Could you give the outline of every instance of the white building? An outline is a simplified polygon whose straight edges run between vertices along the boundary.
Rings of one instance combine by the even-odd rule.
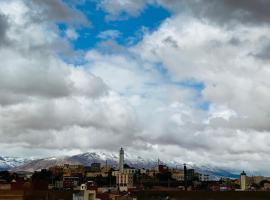
[[[243,190],[243,191],[248,189],[247,184],[247,177],[245,172],[243,171],[240,175],[240,182],[241,190]]]
[[[207,174],[199,174],[199,181],[205,182],[210,180],[209,175]]]

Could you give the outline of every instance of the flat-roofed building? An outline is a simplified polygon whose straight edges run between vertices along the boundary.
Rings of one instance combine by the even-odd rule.
[[[133,187],[133,181],[134,175],[136,171],[136,169],[132,168],[124,168],[124,152],[123,148],[121,148],[119,154],[119,169],[118,171],[114,171],[113,170],[112,175],[116,177],[116,182],[117,188],[121,191],[128,191],[128,189]]]
[[[199,181],[206,182],[210,180],[210,178],[208,174],[203,174],[199,173],[198,175]]]
[[[174,170],[170,173],[172,173],[172,178],[178,181],[184,181],[184,170]]]

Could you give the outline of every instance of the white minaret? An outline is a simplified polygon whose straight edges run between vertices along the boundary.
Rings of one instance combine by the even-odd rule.
[[[123,172],[124,168],[124,151],[122,147],[121,148],[119,152],[119,171],[122,172]]]
[[[243,191],[247,189],[247,180],[246,173],[243,171],[240,175],[240,180],[241,190],[243,190]]]

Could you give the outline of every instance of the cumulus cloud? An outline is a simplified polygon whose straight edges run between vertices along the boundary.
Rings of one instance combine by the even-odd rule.
[[[270,2],[263,0],[254,1],[250,0],[241,0],[237,1],[231,0],[226,0],[219,2],[212,0],[201,0],[197,1],[183,1],[185,5],[186,5],[192,10],[194,14],[202,18],[205,17],[222,24],[230,23],[234,23],[236,21],[242,22],[248,24],[267,24],[270,18],[269,12],[267,10],[267,6],[269,8]],[[166,5],[173,6],[172,4],[175,4],[175,1],[162,0]]]
[[[207,21],[199,20],[193,16],[179,14],[167,20],[155,31],[145,35],[143,41],[130,50],[138,54],[144,61],[152,63],[161,63],[167,70],[172,80],[180,82],[192,81],[201,82],[204,86],[201,91],[201,96],[197,96],[209,103],[209,109],[199,115],[197,109],[192,108],[190,118],[185,115],[170,114],[160,121],[164,124],[164,129],[160,129],[161,133],[155,129],[156,138],[152,138],[152,143],[175,146],[193,152],[193,157],[199,156],[197,152],[204,152],[210,163],[218,165],[216,155],[226,153],[225,163],[233,163],[240,160],[247,167],[255,165],[251,158],[246,158],[248,154],[257,158],[259,162],[264,162],[264,153],[270,151],[270,149],[258,147],[262,144],[265,148],[268,144],[269,130],[269,110],[267,106],[269,99],[267,89],[269,85],[268,76],[268,59],[259,60],[251,52],[265,52],[265,43],[269,30],[269,26],[251,26],[247,24],[239,24],[232,31],[221,25]],[[194,120],[194,116],[198,116],[198,120]],[[191,121],[183,121],[183,119],[191,119]],[[230,160],[230,154],[235,161]]]
[[[72,129],[72,127],[91,127],[91,129],[113,129],[115,126],[115,131],[120,127],[125,125],[129,120],[128,116],[130,112],[117,99],[117,95],[112,95],[107,86],[102,79],[94,75],[86,68],[65,63],[55,52],[50,44],[57,43],[60,39],[55,32],[55,29],[45,30],[49,22],[39,23],[34,23],[32,18],[22,17],[32,13],[29,6],[20,1],[13,1],[9,4],[3,1],[3,15],[8,18],[11,26],[6,33],[6,37],[13,42],[0,50],[1,63],[0,74],[0,117],[2,144],[21,144],[18,146],[33,147],[47,147],[51,140],[61,135],[61,131]],[[63,148],[63,146],[55,143],[54,148]],[[18,9],[18,12],[14,13],[13,9]],[[72,131],[73,136],[77,135]],[[114,113],[114,117],[109,115]],[[107,113],[111,108],[111,112]]]
[[[257,61],[254,57],[250,56],[250,52],[256,49],[260,49],[263,44],[261,38],[267,35],[268,28],[251,27],[240,26],[233,31],[226,31],[226,29],[219,26],[208,24],[195,19],[186,20],[183,24],[182,15],[173,19],[169,19],[162,25],[158,31],[145,36],[144,41],[134,50],[139,52],[144,59],[153,62],[162,62],[169,71],[173,79],[180,81],[191,80],[196,80],[204,83],[204,88],[202,92],[202,97],[206,100],[214,104],[225,105],[237,112],[239,117],[233,120],[243,120],[243,124],[254,125],[254,128],[261,128],[269,130],[267,126],[268,116],[268,109],[265,107],[268,100],[268,95],[266,91],[268,81],[264,79],[267,67],[267,63]],[[233,38],[238,38],[239,41],[243,41],[237,46],[233,45],[229,42]],[[169,44],[165,42],[167,38],[173,38],[177,46]],[[259,101],[254,99],[261,99]]]
[[[219,23],[223,25],[231,24],[229,25],[237,24],[237,22],[256,25],[257,24],[268,24],[270,17],[269,13],[267,8],[270,6],[270,2],[263,0],[254,1],[252,0],[240,0],[236,1],[232,0],[224,0],[220,1],[210,0],[200,0],[196,1],[182,0],[141,0],[137,1],[121,0],[102,0],[100,5],[105,11],[109,13],[108,18],[117,19],[121,19],[121,14],[125,14],[129,16],[137,16],[148,5],[155,5],[162,6],[178,14],[186,14],[195,16],[203,20],[209,19],[213,22]]]
[[[85,15],[81,12],[75,8],[75,6],[71,7],[67,5],[64,1],[60,0],[31,0],[29,1],[25,1],[26,5],[33,11],[30,13],[28,13],[32,20],[37,21],[50,21],[66,23],[77,24],[89,24],[89,22]]]
[[[268,161],[270,128],[269,123],[269,78],[267,45],[266,41],[270,30],[268,26],[255,25],[256,20],[266,24],[268,15],[264,11],[265,1],[260,1],[255,5],[250,1],[211,1],[168,1],[164,0],[148,1],[101,1],[100,6],[110,14],[108,19],[116,19],[122,15],[137,16],[147,4],[155,3],[175,11],[174,15],[166,20],[154,32],[145,32],[142,41],[135,45],[127,48],[111,40],[119,36],[119,31],[109,30],[99,34],[100,38],[109,40],[86,52],[85,57],[86,64],[79,66],[68,64],[57,54],[64,50],[65,45],[69,46],[68,41],[60,37],[55,23],[60,22],[68,23],[71,31],[66,35],[71,39],[76,39],[72,23],[85,22],[83,14],[61,1],[32,1],[28,2],[12,0],[0,2],[0,41],[7,41],[5,48],[0,48],[0,125],[1,147],[11,146],[14,153],[16,147],[30,155],[28,148],[41,149],[45,152],[52,151],[79,152],[95,149],[115,151],[121,144],[130,151],[145,156],[198,164],[208,164],[228,168],[257,168],[267,172],[268,168],[264,163]],[[216,18],[213,10],[207,12],[212,7],[222,14]],[[223,24],[231,24],[238,23],[232,30]],[[45,13],[55,13],[49,16]],[[107,48],[112,51],[103,51]],[[201,5],[201,10],[196,12]],[[59,9],[59,13],[54,12]]]
[[[131,1],[127,0],[101,0],[98,6],[106,11],[108,14],[106,17],[107,20],[113,20],[126,19],[130,16],[132,16],[134,17],[139,15],[146,5],[146,1],[144,0]]]

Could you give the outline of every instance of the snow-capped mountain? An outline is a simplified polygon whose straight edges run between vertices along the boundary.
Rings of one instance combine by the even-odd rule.
[[[218,180],[222,177],[231,178],[239,178],[239,174],[237,174],[233,173],[228,170],[225,170],[220,168],[208,166],[203,165],[205,166],[193,166],[192,168],[196,169],[194,170],[196,171],[203,174],[207,174],[210,175],[211,179],[214,180],[214,179]]]
[[[118,160],[118,155],[112,153],[90,152],[86,153],[70,156],[60,157],[42,158],[40,159],[30,160],[19,158],[0,157],[0,170],[25,171],[35,171],[51,167],[56,165],[71,164],[79,164],[87,166],[90,166],[92,162],[97,162],[103,164],[107,163],[107,164],[117,168]],[[148,169],[157,166],[158,161],[155,159],[145,159],[139,156],[135,156],[127,153],[125,153],[125,163],[132,167],[139,168],[144,168]],[[188,166],[188,168],[194,168],[198,172],[208,174],[213,177],[218,178],[225,177],[235,178],[239,176],[228,171],[223,169],[215,168],[208,166]],[[183,166],[183,164],[178,162],[170,161],[163,161],[170,167]]]
[[[117,168],[118,162],[118,157],[116,154],[108,153],[102,153],[93,152],[89,153],[85,153],[71,156],[60,157],[54,158],[46,158],[38,159],[30,161],[23,163],[20,165],[18,165],[11,169],[13,171],[35,171],[51,167],[56,165],[71,164],[79,164],[87,166],[88,166],[92,165],[90,164],[96,162],[103,164],[103,165],[107,164]],[[138,168],[151,168],[157,165],[157,161],[155,160],[146,160],[139,156],[134,156],[127,154],[125,154],[125,163],[133,167]]]
[[[22,165],[30,161],[29,159],[14,157],[9,157],[3,156],[1,157],[0,155],[0,171],[7,170],[9,170],[15,167],[21,166]]]
[[[72,160],[83,164],[85,165],[89,165],[94,162],[98,162],[104,164],[107,162],[108,165],[117,166],[118,164],[118,155],[107,153],[99,153],[95,152],[93,153],[89,153],[79,154],[71,157]],[[151,168],[157,165],[157,161],[153,159],[143,159],[142,157],[138,156],[134,156],[130,154],[125,153],[125,163],[133,167],[138,168]]]

